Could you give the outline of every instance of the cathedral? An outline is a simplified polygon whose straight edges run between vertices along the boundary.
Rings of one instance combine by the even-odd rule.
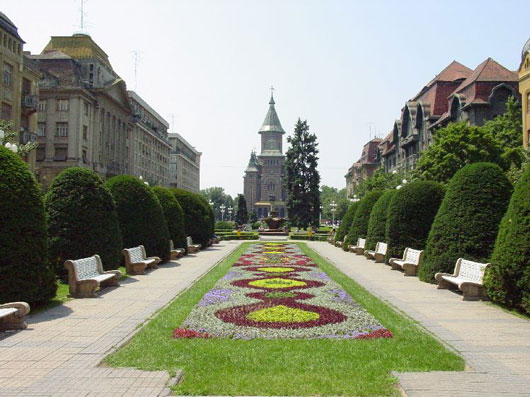
[[[284,175],[284,167],[285,157],[282,151],[283,134],[285,134],[275,109],[275,103],[272,93],[271,95],[268,111],[259,132],[261,136],[261,150],[258,156],[255,151],[251,152],[250,159],[244,175],[244,195],[246,200],[249,213],[253,213],[255,211],[259,219],[267,217],[272,208],[276,210],[280,217],[286,217],[286,212],[285,203],[287,196],[283,181]]]

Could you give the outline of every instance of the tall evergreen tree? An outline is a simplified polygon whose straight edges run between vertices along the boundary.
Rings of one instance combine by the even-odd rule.
[[[239,225],[246,224],[248,221],[248,214],[246,202],[244,195],[240,194],[238,194],[238,200],[236,218],[236,223]]]
[[[286,139],[291,144],[286,154],[285,169],[286,174],[285,183],[288,194],[287,205],[288,216],[292,224],[296,226],[305,228],[309,225],[318,225],[320,206],[320,192],[319,188],[320,176],[317,169],[318,161],[317,136],[309,132],[309,127],[306,121],[302,121],[298,119],[293,135]]]

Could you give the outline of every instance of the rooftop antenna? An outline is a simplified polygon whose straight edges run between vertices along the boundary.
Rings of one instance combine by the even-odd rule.
[[[175,121],[174,113],[172,113],[171,116],[171,131],[172,133],[176,132],[174,130],[174,119]]]
[[[369,141],[373,140],[372,139],[372,126],[374,126],[374,132],[375,130],[375,123],[373,122],[368,122],[369,130]]]
[[[134,91],[138,90],[137,89],[137,76],[138,64],[140,61],[140,52],[136,50],[134,50],[132,51],[134,66]]]

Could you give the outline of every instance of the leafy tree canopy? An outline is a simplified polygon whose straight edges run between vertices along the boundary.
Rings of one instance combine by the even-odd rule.
[[[215,219],[220,220],[222,219],[221,205],[225,205],[224,220],[229,220],[228,208],[234,208],[235,201],[232,197],[225,192],[223,187],[212,187],[201,190],[201,195],[205,198],[207,202],[213,202],[213,210],[215,214]],[[232,212],[232,216],[236,215],[234,210],[234,212]]]

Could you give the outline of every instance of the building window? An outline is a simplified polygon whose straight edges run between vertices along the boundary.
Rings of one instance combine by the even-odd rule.
[[[66,161],[67,157],[67,148],[65,147],[56,147],[55,150],[55,161]]]
[[[39,147],[37,147],[36,156],[36,160],[39,161],[43,161],[45,158],[45,147],[39,145]]]
[[[82,153],[82,159],[83,163],[88,164],[87,151],[88,150],[83,150]]]
[[[57,110],[60,111],[68,111],[69,105],[68,107],[69,101],[66,99],[60,99],[58,100],[57,101]]]
[[[83,140],[88,140],[88,127],[85,125],[83,125]]]
[[[528,93],[527,96],[527,113],[529,113],[530,115],[530,93]]]
[[[38,122],[37,127],[37,136],[43,137],[46,136],[46,123],[44,122]]]
[[[38,107],[38,111],[41,112],[45,112],[46,110],[46,104],[47,104],[46,100],[39,100]]]
[[[89,115],[89,104],[87,102],[83,102],[84,106],[84,115],[88,117]]]
[[[67,137],[68,135],[68,123],[66,122],[58,122],[57,121],[56,126],[55,136],[60,137]]]
[[[4,120],[9,120],[11,119],[12,109],[11,105],[10,105],[6,103],[2,103],[1,114],[1,118]]]
[[[5,86],[11,87],[12,83],[12,80],[13,66],[5,62],[4,61],[3,68],[3,82]]]

